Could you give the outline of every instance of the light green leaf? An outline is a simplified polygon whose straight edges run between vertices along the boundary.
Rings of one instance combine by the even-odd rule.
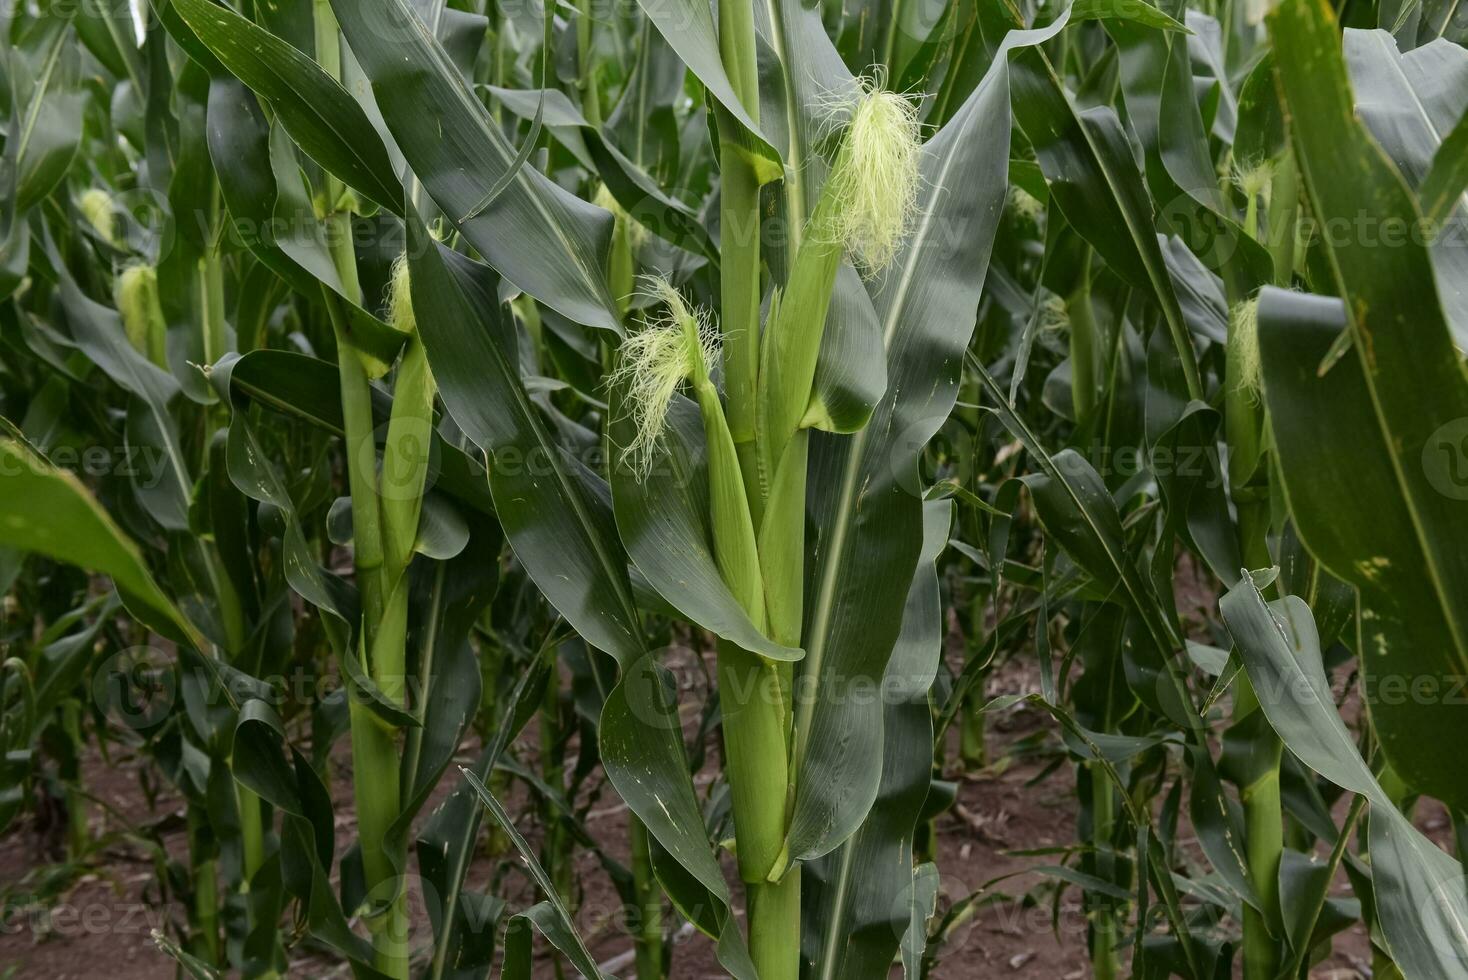
[[[131,612],[142,622],[165,635],[187,638],[203,649],[204,641],[155,581],[140,551],[74,475],[51,465],[39,453],[23,441],[7,422],[0,438],[0,544],[28,552],[34,552],[110,576]]]

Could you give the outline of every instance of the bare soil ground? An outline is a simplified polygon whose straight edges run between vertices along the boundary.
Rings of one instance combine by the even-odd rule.
[[[1069,889],[1053,910],[1045,878],[1025,870],[1056,859],[1021,856],[1017,853],[1065,845],[1075,839],[1074,770],[1068,762],[1046,771],[1046,756],[1020,751],[1050,738],[1051,722],[1033,710],[1021,708],[991,718],[988,769],[974,773],[949,773],[959,784],[957,803],[934,822],[945,906],[1003,875],[1015,875],[991,887],[974,915],[949,934],[933,976],[942,980],[1024,977],[1079,980],[1089,975],[1085,917],[1077,890]],[[172,964],[155,949],[150,934],[183,914],[157,890],[155,866],[164,852],[183,859],[186,839],[179,802],[165,794],[149,804],[140,782],[141,764],[136,758],[114,758],[112,766],[94,755],[86,765],[85,783],[97,801],[88,808],[92,835],[107,841],[77,875],[63,874],[47,839],[29,819],[0,840],[0,892],[9,892],[11,905],[0,925],[0,978],[148,980],[173,976]],[[582,850],[575,855],[575,877],[581,887],[578,917],[592,952],[624,977],[633,973],[628,954],[631,947],[618,896],[594,851]],[[610,856],[627,863],[627,811],[607,787],[590,806],[588,830]],[[1363,980],[1370,975],[1370,945],[1359,927],[1337,938],[1334,954],[1311,973],[1320,980]],[[672,976],[680,980],[722,977],[708,940],[684,933],[674,937]],[[355,838],[348,754],[335,758],[333,792],[337,802],[339,847],[343,849]],[[999,664],[988,683],[989,695],[1032,692],[1039,684],[1030,658]],[[499,891],[520,909],[536,900],[527,878],[510,869],[499,880]],[[292,974],[313,979],[348,975],[345,968],[306,955]],[[1418,823],[1441,841],[1449,828],[1439,807],[1424,808]],[[482,858],[470,874],[477,884],[512,866]],[[59,874],[69,883],[41,903],[25,902]],[[533,808],[522,791],[509,799],[511,813],[526,813]],[[151,826],[163,852],[129,829]],[[528,814],[523,828],[532,841],[540,840],[540,829]],[[520,739],[533,762],[534,728]],[[540,974],[556,976],[548,957]],[[420,942],[428,936],[427,922],[419,922]],[[465,746],[464,760],[472,759],[474,746]]]

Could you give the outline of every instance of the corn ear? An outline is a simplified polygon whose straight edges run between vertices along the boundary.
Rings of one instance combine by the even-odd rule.
[[[166,349],[166,326],[161,307],[156,270],[150,266],[135,264],[127,267],[118,275],[115,285],[115,300],[130,343],[159,367],[167,368]]]
[[[792,434],[804,424],[835,279],[843,258],[849,255],[865,275],[877,275],[891,262],[907,233],[916,206],[921,148],[915,107],[899,95],[882,89],[876,80],[864,80],[855,101],[835,107],[832,118],[847,118],[831,173],[822,188],[783,293],[772,307],[761,351],[758,404],[759,458],[762,490],[766,493]]]
[[[77,206],[88,223],[99,236],[110,245],[117,245],[114,209],[114,203],[110,194],[99,188],[88,188],[77,197]]]

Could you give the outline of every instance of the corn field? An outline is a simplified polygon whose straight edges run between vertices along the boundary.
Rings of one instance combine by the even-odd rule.
[[[1004,977],[1466,980],[1468,961],[1468,14],[1455,0],[484,0],[13,0],[0,8],[0,593],[0,977],[59,976],[79,895],[133,888],[153,916],[131,946],[110,918],[74,976],[832,980]],[[973,802],[1002,791],[1057,838],[1007,830]],[[1023,952],[987,923],[1002,908],[1032,909]]]

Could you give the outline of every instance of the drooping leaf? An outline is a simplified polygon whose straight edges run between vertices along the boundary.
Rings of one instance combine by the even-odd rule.
[[[1371,804],[1370,842],[1377,907],[1395,961],[1410,979],[1468,977],[1468,968],[1460,954],[1468,942],[1468,897],[1462,889],[1463,867],[1416,830],[1377,782],[1337,711],[1323,667],[1318,637],[1307,605],[1293,595],[1267,605],[1247,575],[1221,599],[1222,613],[1241,653],[1264,712],[1287,746],[1308,766],[1343,788],[1367,797]]]
[[[326,242],[326,233],[305,191],[292,147],[282,130],[271,128],[244,84],[225,75],[211,80],[208,99],[208,150],[237,235],[255,256],[303,296],[315,298],[324,286],[346,301],[348,313],[347,337],[355,348],[376,361],[375,375],[383,373],[401,348],[404,337],[362,306],[362,300],[343,284]]]
[[[1468,52],[1458,45],[1441,39],[1404,53],[1397,50],[1397,43],[1387,31],[1347,29],[1344,33],[1344,51],[1362,122],[1394,163],[1410,187],[1424,191],[1423,211],[1436,214],[1436,221],[1420,221],[1400,231],[1426,240],[1443,308],[1459,348],[1468,347],[1468,249],[1463,248],[1461,229],[1468,213],[1461,199],[1462,183],[1449,201],[1438,185],[1450,181],[1440,169],[1432,187],[1427,186],[1428,177],[1441,166],[1438,161],[1453,130],[1468,109]],[[1395,222],[1373,215],[1380,228],[1362,228],[1360,234],[1378,239],[1383,247],[1391,247],[1398,234]]]
[[[495,269],[517,286],[578,323],[620,332],[616,301],[609,294],[604,265],[612,223],[611,215],[578,199],[534,168],[522,167],[488,207],[468,217],[516,160],[516,154],[433,33],[406,0],[389,0],[369,5],[339,0],[332,5],[353,52],[366,74],[385,122],[412,169],[445,214]]]
[[[480,779],[469,768],[460,768],[463,775],[502,831],[509,837],[534,880],[546,899],[520,915],[524,917],[568,958],[586,980],[602,980],[603,976],[552,882],[538,860],[534,851],[517,828],[514,821]],[[529,980],[530,974],[528,969],[523,972],[506,972],[506,980]]]
[[[7,547],[44,554],[56,560],[73,564],[111,577],[129,608],[141,621],[165,635],[189,637],[203,647],[202,638],[156,582],[136,544],[132,542],[73,474],[56,468],[19,437],[6,422],[8,433],[0,437],[0,459],[4,466],[0,480],[0,508],[5,516],[0,522],[0,542]]]
[[[388,154],[367,116],[349,93],[310,58],[290,44],[224,6],[205,0],[175,0],[174,7],[192,30],[231,73],[269,103],[292,138],[315,161],[388,210],[402,213],[402,187],[393,173]]]

